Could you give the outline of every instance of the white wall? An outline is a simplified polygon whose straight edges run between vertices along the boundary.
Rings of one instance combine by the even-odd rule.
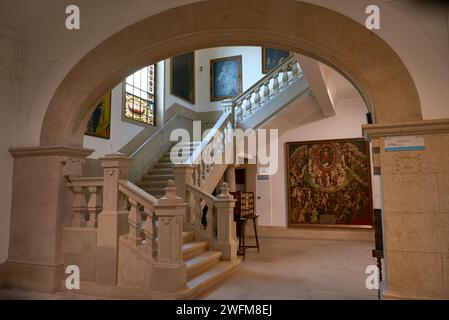
[[[105,139],[86,135],[84,136],[83,147],[93,149],[96,151],[88,158],[95,158],[103,157],[104,155],[117,152],[141,131],[146,127],[128,121],[124,121],[122,117],[123,99],[123,85],[121,83],[112,90],[111,103],[111,129],[110,139]],[[164,61],[157,63],[157,79],[156,91],[157,96],[156,103],[156,118],[157,124],[161,123],[162,112],[164,103],[164,99],[163,95],[164,89],[164,77],[163,73],[164,67]]]
[[[358,99],[338,101],[336,105],[336,115],[316,121],[307,123],[286,132],[279,136],[278,155],[278,169],[277,173],[271,176],[269,181],[271,191],[271,195],[260,195],[263,197],[269,197],[271,200],[271,210],[264,210],[259,220],[259,224],[265,226],[287,226],[287,190],[286,185],[285,146],[285,142],[302,141],[331,139],[354,138],[362,138],[361,125],[366,123],[366,107],[362,99]],[[267,182],[257,180],[256,185]]]
[[[188,103],[184,100],[170,94],[170,59],[166,59],[166,65],[165,70],[166,78],[165,83],[167,90],[165,94],[166,100],[166,108],[170,107],[175,103],[188,107],[198,112],[204,112],[208,111],[221,110],[220,102],[212,102],[210,99],[210,60],[232,56],[242,55],[242,90],[246,90],[263,77],[262,70],[261,47],[250,47],[241,46],[237,47],[221,47],[195,51],[195,104]]]

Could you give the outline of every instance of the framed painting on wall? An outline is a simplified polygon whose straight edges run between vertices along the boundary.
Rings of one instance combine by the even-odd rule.
[[[210,63],[210,89],[211,101],[219,101],[236,97],[242,93],[242,55],[234,56],[211,60]]]
[[[171,94],[184,100],[192,104],[195,104],[195,56],[194,52],[179,55],[171,58],[170,65],[170,86]]]
[[[339,140],[333,140],[298,142],[290,142],[286,144],[287,189],[288,205],[288,226],[335,226],[372,228],[373,222],[373,214],[369,144],[363,139],[343,139]]]
[[[283,50],[271,48],[262,47],[262,71],[263,75],[268,73],[279,65],[283,61],[289,57],[290,57],[291,53],[290,51]]]
[[[99,138],[110,139],[111,121],[111,92],[107,93],[98,104],[93,112],[89,121],[86,128],[85,135],[93,136]]]

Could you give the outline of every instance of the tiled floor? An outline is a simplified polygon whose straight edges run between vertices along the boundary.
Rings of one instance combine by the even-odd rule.
[[[241,265],[238,271],[225,281],[218,287],[203,297],[205,299],[265,299],[269,300],[280,299],[377,299],[377,291],[365,289],[365,281],[367,276],[365,272],[366,267],[377,262],[371,256],[372,242],[364,241],[306,240],[288,239],[262,238],[261,243],[261,251],[258,255],[252,248],[248,253],[246,259]],[[0,299],[96,299],[92,297],[75,295],[66,293],[46,294],[14,290],[0,289]]]
[[[263,238],[261,242],[261,251],[258,255],[255,250],[251,249],[238,271],[215,290],[205,295],[204,299],[343,299],[377,299],[377,291],[365,289],[365,283],[366,277],[365,270],[367,266],[376,263],[375,259],[370,256],[374,243],[366,241],[306,240]]]

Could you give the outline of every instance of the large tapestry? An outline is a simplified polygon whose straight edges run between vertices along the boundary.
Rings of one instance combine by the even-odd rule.
[[[171,94],[183,99],[192,104],[195,104],[195,56],[194,52],[190,52],[182,55],[176,56],[171,58],[171,62],[170,66],[171,72],[171,87]]]
[[[217,101],[234,98],[235,97],[242,93],[242,56],[234,56],[225,58],[215,59],[210,61],[210,73],[211,101]]]
[[[102,99],[97,106],[93,112],[85,130],[85,134],[88,135],[101,138],[108,139],[110,138],[111,116],[111,92],[108,92]]]
[[[287,184],[288,196],[288,216],[289,226],[320,225],[345,225],[372,226],[372,201],[368,143],[362,139],[352,139],[350,140],[335,140],[287,143],[287,160],[288,180]]]

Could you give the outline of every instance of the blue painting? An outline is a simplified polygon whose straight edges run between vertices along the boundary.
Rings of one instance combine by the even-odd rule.
[[[232,56],[234,57],[229,57],[212,60],[210,61],[211,79],[211,101],[218,101],[233,98],[242,93],[242,56]]]
[[[291,54],[289,51],[276,49],[272,48],[267,48],[263,47],[262,50],[262,72],[265,74],[269,73],[281,63],[288,58]]]

